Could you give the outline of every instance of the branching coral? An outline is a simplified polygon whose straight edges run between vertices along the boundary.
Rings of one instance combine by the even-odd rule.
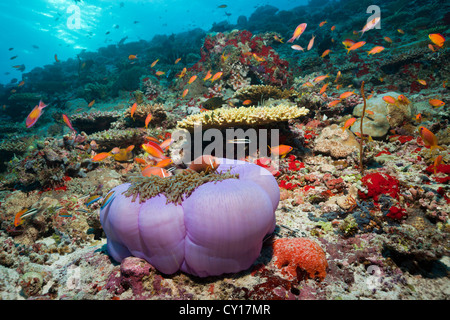
[[[178,127],[188,129],[193,129],[194,125],[201,124],[203,129],[214,128],[223,128],[240,125],[255,126],[269,123],[285,121],[303,116],[308,114],[309,110],[305,108],[300,108],[294,105],[293,105],[283,103],[278,105],[263,107],[244,107],[227,109],[223,108],[192,115],[183,120],[178,122]]]

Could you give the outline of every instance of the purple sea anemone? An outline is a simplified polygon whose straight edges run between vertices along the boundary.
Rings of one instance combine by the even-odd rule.
[[[220,163],[217,172],[234,176],[222,180],[206,182],[193,189],[189,195],[179,199],[179,203],[170,202],[163,192],[140,202],[141,192],[133,197],[124,195],[133,185],[129,183],[123,184],[113,189],[114,195],[111,202],[101,209],[100,220],[108,239],[107,248],[112,258],[119,262],[129,256],[135,256],[146,260],[162,273],[171,274],[180,270],[187,273],[202,277],[238,272],[249,268],[259,255],[264,237],[275,230],[275,213],[279,200],[279,186],[268,170],[256,165],[242,161],[219,158]],[[155,179],[177,179],[173,177]]]

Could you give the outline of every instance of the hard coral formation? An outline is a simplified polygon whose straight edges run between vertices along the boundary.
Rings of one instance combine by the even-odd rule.
[[[273,99],[277,100],[280,99],[284,99],[295,100],[299,94],[293,90],[283,89],[269,85],[250,85],[239,89],[235,91],[233,98],[235,98],[243,101],[250,100],[254,106],[255,105],[261,103],[269,99]]]
[[[353,133],[348,130],[343,131],[342,129],[335,124],[330,126],[323,129],[320,135],[316,138],[315,143],[313,150],[319,152],[330,155],[335,158],[345,158],[349,156],[354,152],[359,150],[359,144],[356,139]]]
[[[281,104],[262,107],[250,107],[228,108],[229,109],[222,108],[188,116],[187,118],[177,123],[177,126],[181,128],[193,129],[196,124],[201,124],[203,129],[212,128],[223,128],[235,126],[256,126],[265,124],[285,121],[303,116],[309,113],[308,109],[284,103]]]

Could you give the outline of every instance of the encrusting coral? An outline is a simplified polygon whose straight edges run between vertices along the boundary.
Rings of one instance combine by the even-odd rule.
[[[208,111],[197,114],[190,115],[185,119],[177,123],[179,128],[189,129],[193,129],[196,124],[201,124],[203,129],[214,128],[223,128],[241,125],[248,126],[252,126],[284,121],[297,118],[308,114],[309,110],[303,107],[300,108],[295,105],[284,103],[276,105],[260,107],[220,108],[216,110]]]

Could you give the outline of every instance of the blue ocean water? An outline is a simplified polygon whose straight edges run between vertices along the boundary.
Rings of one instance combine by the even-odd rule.
[[[24,64],[27,72],[36,67],[53,63],[55,53],[60,61],[74,58],[82,51],[95,51],[99,48],[116,43],[125,38],[127,42],[150,40],[156,35],[165,35],[176,34],[198,28],[208,31],[214,23],[225,21],[234,25],[240,16],[248,17],[259,7],[271,5],[281,10],[288,10],[307,3],[307,0],[278,0],[268,1],[246,0],[193,0],[189,1],[175,0],[140,0],[116,1],[94,0],[12,0],[0,2],[0,16],[7,31],[0,33],[0,71],[0,83],[8,83],[15,78],[21,80],[21,71],[13,68],[14,65]]]

